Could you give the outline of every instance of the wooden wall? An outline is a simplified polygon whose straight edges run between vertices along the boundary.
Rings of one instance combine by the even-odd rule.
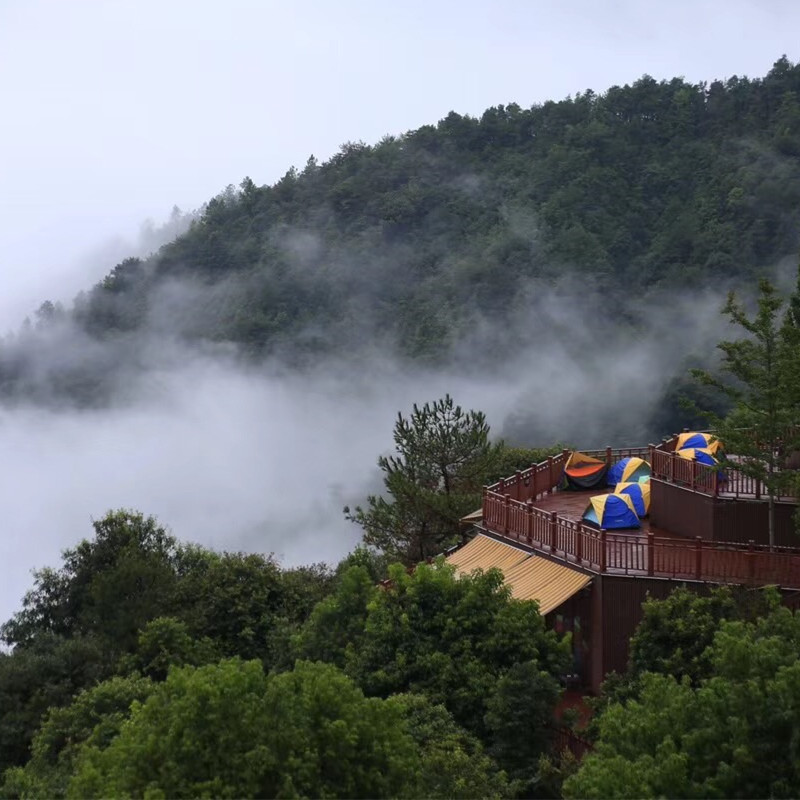
[[[681,536],[690,538],[699,537],[706,539],[713,539],[714,508],[714,497],[653,478],[650,482],[651,490],[650,525],[672,536]]]
[[[713,533],[716,541],[738,542],[745,543],[751,540],[760,544],[768,544],[768,503],[764,501],[753,501],[717,499],[714,503]],[[800,537],[795,532],[794,515],[798,508],[796,504],[775,502],[775,544],[779,546],[800,547]]]

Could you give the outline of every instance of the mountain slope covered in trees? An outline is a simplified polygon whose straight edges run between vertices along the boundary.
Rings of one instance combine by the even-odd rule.
[[[783,57],[763,79],[731,78],[697,86],[678,78],[659,82],[646,76],[629,85],[523,109],[514,104],[489,108],[479,119],[452,113],[439,122],[375,144],[348,143],[325,164],[311,157],[301,172],[293,168],[273,186],[257,186],[248,178],[211,200],[187,232],[146,260],[125,260],[66,311],[46,302],[38,312],[38,323],[5,343],[0,356],[0,389],[7,396],[65,395],[81,402],[98,402],[123,364],[145,361],[139,334],[233,343],[252,356],[279,355],[294,365],[330,355],[377,348],[409,359],[442,362],[453,356],[455,344],[486,318],[499,325],[523,311],[532,297],[569,275],[602,294],[624,324],[641,324],[629,302],[616,304],[612,298],[672,291],[679,287],[747,281],[798,250],[797,208],[800,198],[800,69]],[[65,325],[69,325],[71,354],[61,359]]]

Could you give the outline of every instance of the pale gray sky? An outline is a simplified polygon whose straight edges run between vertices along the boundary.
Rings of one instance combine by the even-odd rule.
[[[478,115],[488,106],[514,101],[524,106],[591,88],[598,92],[648,73],[659,79],[681,75],[692,81],[744,74],[761,77],[781,54],[799,58],[800,3],[778,0],[545,1],[541,0],[406,0],[394,3],[371,0],[70,0],[0,0],[0,205],[0,332],[12,327],[44,297],[67,299],[108,270],[112,254],[87,256],[115,236],[133,237],[144,218],[164,219],[174,203],[186,210],[196,208],[226,186],[249,175],[258,183],[272,183],[292,165],[302,166],[311,153],[324,160],[348,139],[369,142],[437,121],[451,110]]]

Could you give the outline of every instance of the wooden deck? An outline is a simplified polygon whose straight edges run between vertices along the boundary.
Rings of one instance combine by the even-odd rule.
[[[584,491],[567,491],[555,490],[550,494],[533,501],[535,507],[548,513],[554,512],[558,515],[576,522],[580,521],[591,497],[601,494],[610,494],[613,490],[613,486],[602,489],[596,489]],[[648,517],[640,520],[640,528],[620,531],[630,535],[644,535],[651,533],[657,536],[666,537],[670,535],[668,532],[652,526]]]
[[[509,540],[588,572],[606,574],[719,583],[745,584],[754,586],[772,584],[789,588],[800,588],[800,548],[770,548],[764,545],[711,541],[699,537],[685,538],[654,528],[646,519],[640,529],[621,531],[600,531],[582,523],[581,518],[589,497],[611,489],[576,492],[556,491],[569,453],[565,452],[484,489],[481,527],[492,535]],[[709,483],[708,470],[699,470],[692,464],[690,474],[677,474],[684,460],[676,457],[666,461],[669,455],[666,443],[661,453],[661,460],[670,470],[669,481],[682,483],[692,496],[711,495],[719,497],[716,477]],[[684,476],[692,482],[685,486]]]

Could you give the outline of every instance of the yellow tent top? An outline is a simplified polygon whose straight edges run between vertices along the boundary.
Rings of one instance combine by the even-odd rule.
[[[713,434],[705,432],[685,432],[678,435],[675,448],[675,452],[687,448],[707,448],[712,455],[716,455],[718,451],[722,448],[722,442]]]

